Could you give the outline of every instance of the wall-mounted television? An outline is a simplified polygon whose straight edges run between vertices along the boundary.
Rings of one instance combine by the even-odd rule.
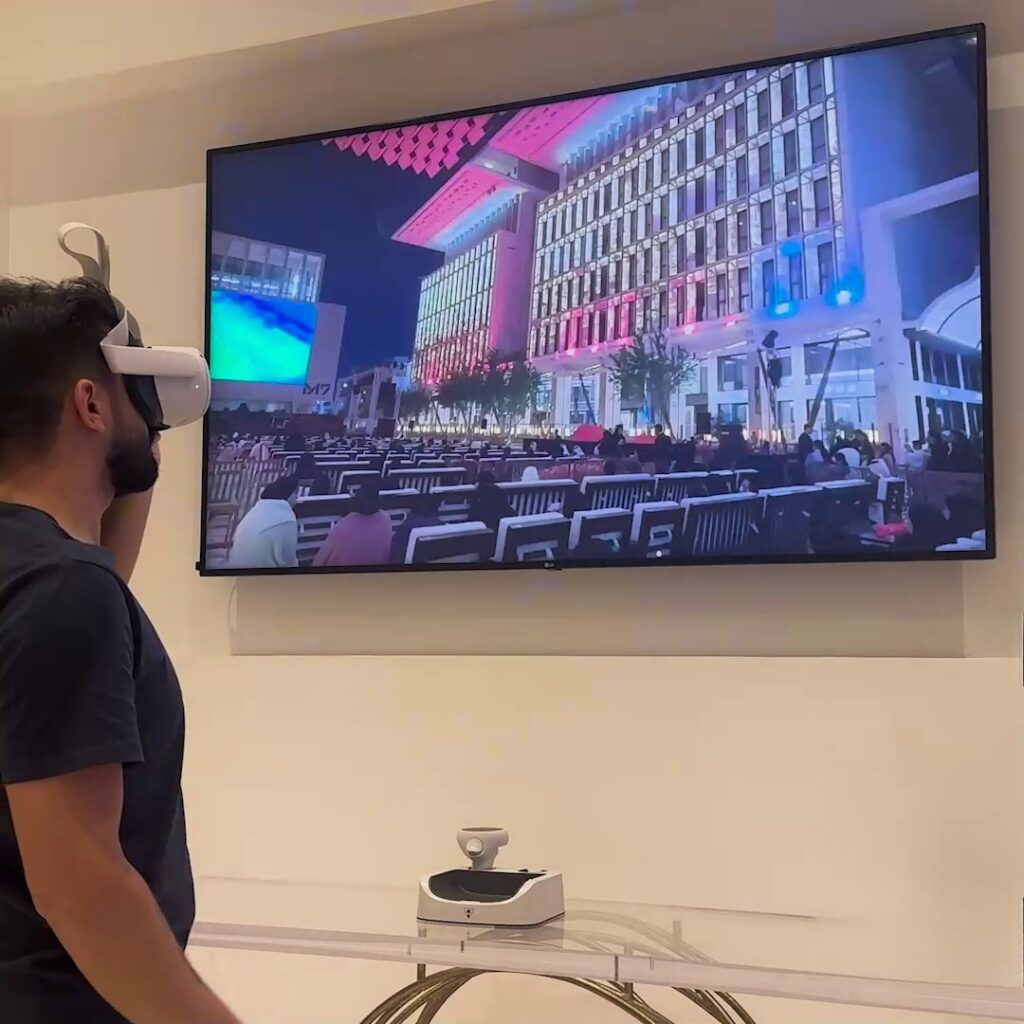
[[[984,26],[971,26],[567,95],[209,152],[207,347],[214,377],[213,402],[205,423],[201,571],[209,575],[756,562],[879,561],[986,558],[994,555]]]

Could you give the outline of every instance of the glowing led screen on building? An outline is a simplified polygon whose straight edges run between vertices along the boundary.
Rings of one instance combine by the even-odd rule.
[[[983,28],[971,27],[549,100],[210,153],[209,348],[216,381],[207,429],[203,569],[211,573],[759,561],[882,560],[991,557],[990,378]],[[314,343],[317,303],[340,309],[327,368]]]
[[[271,298],[214,289],[210,296],[211,373],[215,381],[300,385],[305,382],[317,320],[317,310],[314,305],[278,298]]]

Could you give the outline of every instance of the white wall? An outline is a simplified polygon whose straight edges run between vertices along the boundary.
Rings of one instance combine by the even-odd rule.
[[[188,793],[199,873],[408,884],[427,866],[451,864],[453,830],[474,816],[512,827],[517,858],[565,868],[574,894],[808,912],[836,925],[852,945],[792,947],[853,968],[1009,984],[1020,983],[1023,801],[1019,645],[1024,537],[1024,418],[1017,395],[1023,375],[1024,205],[1018,186],[1024,160],[1024,61],[1000,62],[999,108],[992,115],[993,218],[999,560],[989,564],[787,567],[271,580],[200,580],[193,571],[198,545],[199,432],[173,433],[136,586],[178,663],[191,710]],[[73,107],[24,101],[0,142],[10,155],[10,218],[4,218],[0,170],[0,268],[6,224],[13,272],[58,276],[73,270],[52,242],[63,219],[93,220],[109,234],[116,284],[155,342],[201,341],[205,146],[373,121],[664,73],[790,49],[989,17],[999,52],[1024,50],[1024,27],[1000,1],[872,0],[840,8],[796,0],[726,0],[714,6],[634,4],[634,13],[508,29],[498,34],[283,66],[250,78],[228,78],[209,59],[84,85]],[[254,1021],[330,1021],[351,1017],[408,978],[397,969],[201,952],[197,957]],[[464,1015],[507,1020],[509,991],[522,1000],[521,1015],[594,1013],[588,1002],[526,982],[485,988],[462,1004]],[[860,1010],[760,1006],[762,1018],[827,1015],[830,1020],[871,1020]],[[653,822],[669,841],[653,848],[637,836]]]

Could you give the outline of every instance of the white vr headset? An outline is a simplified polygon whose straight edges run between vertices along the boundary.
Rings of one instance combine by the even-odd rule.
[[[109,370],[123,377],[130,400],[151,430],[156,432],[197,422],[207,411],[211,396],[211,379],[207,362],[200,352],[187,347],[147,347],[143,345],[138,322],[116,297],[114,302],[121,320],[102,340],[100,346]],[[84,223],[72,222],[63,225],[58,232],[58,246],[81,266],[83,277],[98,281],[109,288],[110,263],[107,242],[98,230]],[[89,231],[96,237],[97,257],[72,250],[67,243],[67,235],[76,230]]]

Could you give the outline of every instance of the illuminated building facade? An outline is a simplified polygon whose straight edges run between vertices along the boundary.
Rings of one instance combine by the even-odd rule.
[[[978,198],[976,156],[962,141],[976,131],[969,93],[957,88],[948,54],[906,53],[795,62],[647,91],[563,152],[559,190],[540,202],[536,227],[529,352],[544,377],[548,422],[564,430],[588,422],[650,428],[638,403],[623,402],[608,373],[608,356],[643,330],[657,330],[701,360],[692,380],[673,397],[670,422],[676,434],[689,435],[731,423],[768,438],[796,437],[813,408],[820,436],[858,427],[897,445],[937,427],[954,426],[975,433],[981,424],[981,344],[975,267],[949,260],[918,281],[941,232],[929,242],[927,224]],[[931,329],[939,307],[952,305],[973,277],[975,302],[952,334]],[[758,354],[761,340],[774,329],[782,383],[770,393]],[[949,125],[928,123],[941,108],[947,110]],[[927,309],[914,308],[913,293],[928,294]],[[884,129],[877,122],[880,105],[888,110]]]

